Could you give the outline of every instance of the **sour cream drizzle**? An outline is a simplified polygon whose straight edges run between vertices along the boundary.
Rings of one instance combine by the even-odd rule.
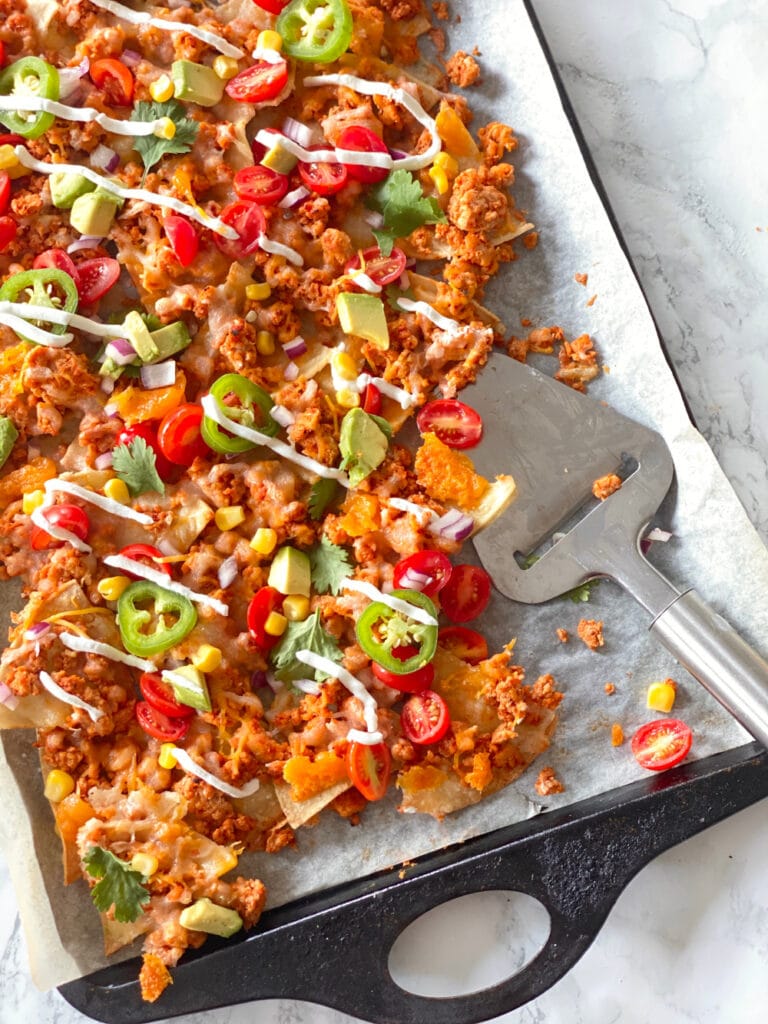
[[[16,146],[15,151],[20,163],[27,168],[49,175],[57,173],[78,174],[88,179],[98,187],[126,199],[134,199],[174,210],[229,239],[236,240],[240,237],[237,232],[218,217],[210,216],[198,207],[184,202],[178,198],[157,193],[141,188],[128,188],[118,184],[114,180],[106,178],[86,166],[61,163],[52,164],[38,160],[31,155],[24,146]]]
[[[120,555],[112,555],[103,559],[105,564],[154,583],[163,589],[187,598],[196,603],[208,606],[223,616],[228,616],[229,612],[228,605],[208,595],[202,594],[184,585],[172,580],[164,573],[136,560]]]
[[[248,797],[258,791],[260,787],[259,779],[252,780],[240,788],[235,787],[221,779],[198,764],[184,749],[173,746],[170,751],[172,755],[184,770],[196,776],[221,792],[235,799]]]
[[[463,329],[463,325],[454,319],[444,316],[429,304],[423,301],[415,301],[405,298],[399,298],[395,301],[399,308],[407,312],[413,312],[421,315],[443,330],[455,333]]]
[[[416,404],[416,398],[407,391],[391,383],[380,377],[371,376],[369,373],[363,373],[357,379],[357,385],[359,390],[363,390],[368,384],[372,384],[383,394],[398,402],[400,406],[404,410]]]
[[[437,518],[436,514],[432,509],[414,502],[394,497],[390,497],[387,502],[390,506],[400,511],[412,514],[420,518],[423,524],[430,522],[433,518]]]
[[[52,507],[52,501],[34,509],[30,516],[31,522],[55,539],[69,543],[77,550],[89,554],[92,550],[90,545],[83,541],[74,533],[64,528],[49,522],[43,513],[46,507]]]
[[[129,23],[141,25],[151,25],[161,30],[175,32],[183,32],[196,38],[206,43],[226,56],[238,58],[245,56],[243,51],[228,42],[217,34],[185,22],[179,22],[157,18],[146,12],[134,10],[112,0],[91,0],[94,5]]]
[[[93,335],[108,338],[116,338],[125,337],[125,329],[123,325],[107,324],[92,320],[79,314],[50,306],[42,306],[24,303],[19,303],[2,300],[0,304],[0,314],[8,314],[22,319],[39,320],[65,326],[71,326]],[[67,335],[51,335],[54,339],[59,340]]]
[[[111,133],[131,137],[152,135],[161,123],[161,118],[144,122],[113,118],[91,107],[73,107],[54,100],[25,93],[19,94],[0,95],[0,110],[28,112],[46,112],[66,120],[80,122],[95,122]]]
[[[138,512],[129,506],[121,504],[113,500],[72,482],[56,478],[46,481],[44,487],[47,495],[57,492],[66,493],[92,504],[111,514],[135,521],[143,525],[150,525],[153,521],[152,517],[144,513]]]
[[[361,288],[366,292],[370,294],[380,294],[383,290],[382,286],[376,283],[370,276],[360,270],[359,272],[352,272],[349,276],[355,285]]]
[[[377,705],[375,700],[364,685],[353,675],[341,666],[329,659],[308,650],[304,649],[297,652],[295,659],[315,669],[328,674],[331,678],[338,679],[363,705],[363,715],[368,731],[367,735],[369,744],[380,742],[383,738],[378,729]]]
[[[153,672],[157,669],[153,662],[127,653],[108,644],[67,632],[59,633],[59,640],[69,649],[83,653],[92,653],[117,662],[149,672]]]
[[[340,582],[341,589],[357,591],[368,597],[373,601],[378,601],[409,618],[426,625],[435,626],[439,625],[437,619],[426,610],[394,596],[384,593],[372,584],[359,580],[347,577]]]
[[[258,244],[263,251],[273,254],[282,256],[296,266],[303,266],[304,262],[303,258],[297,250],[276,241],[269,239],[264,233],[259,236]]]
[[[97,721],[103,716],[104,712],[94,707],[75,695],[71,694],[58,685],[46,671],[39,672],[39,680],[45,689],[58,699],[67,704],[80,709],[86,711],[93,722]]]
[[[70,333],[59,335],[54,334],[26,321],[21,317],[5,312],[0,312],[0,323],[38,344],[48,347],[57,348],[65,348],[75,337]]]

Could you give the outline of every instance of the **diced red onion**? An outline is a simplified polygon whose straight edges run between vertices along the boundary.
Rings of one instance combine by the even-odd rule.
[[[403,271],[398,281],[398,287],[404,291],[407,291],[410,287],[410,276],[407,271]]]
[[[297,358],[307,352],[307,345],[305,339],[299,335],[283,346],[283,348],[287,356],[291,359]]]
[[[377,211],[372,210],[368,210],[363,213],[363,219],[375,230],[381,229],[384,225],[384,218],[382,214]]]
[[[311,127],[288,116],[282,126],[282,132],[285,136],[306,149],[310,148],[314,141],[314,133]]]
[[[110,395],[112,394],[115,388],[115,381],[109,377],[104,377],[101,381],[101,389],[105,394]],[[113,413],[109,413],[106,415],[113,415]],[[114,415],[117,414],[115,410]],[[106,413],[106,406],[105,411]]]
[[[294,361],[290,361],[285,368],[283,376],[285,380],[290,382],[296,380],[299,375],[299,367]]]
[[[113,456],[111,451],[100,454],[95,460],[94,466],[98,470],[103,470],[111,468],[113,463]]]
[[[265,672],[265,681],[266,683],[274,693],[279,693],[283,687],[282,681],[278,680],[272,672]]]
[[[137,358],[137,354],[131,343],[126,339],[121,338],[111,340],[107,345],[105,349],[105,357],[112,359],[118,366],[126,366],[133,362]]]
[[[281,209],[290,209],[302,202],[311,195],[311,191],[302,185],[287,193],[277,204]]]
[[[0,705],[4,705],[11,711],[15,710],[18,705],[18,699],[12,692],[8,686],[4,683],[0,682]]]
[[[407,158],[410,154],[398,149],[390,149],[390,154],[393,158],[398,160]]]
[[[115,404],[111,403],[107,403],[104,408],[104,411],[107,416],[111,418],[117,418],[119,415],[119,407]],[[104,383],[110,378],[105,378]]]
[[[407,257],[406,262],[406,269],[412,269],[416,267],[417,261],[414,257]]]
[[[120,161],[119,155],[112,149],[106,145],[100,144],[91,154],[90,161],[92,166],[110,173],[116,169]]]
[[[42,622],[37,622],[25,631],[24,636],[24,640],[38,640],[50,630],[51,626],[49,622],[44,621]]]
[[[252,673],[251,680],[251,687],[254,691],[260,689],[267,685],[266,674],[264,670],[256,670]]]
[[[270,417],[281,426],[287,428],[295,422],[295,416],[290,410],[280,405],[274,405],[270,410]]]
[[[428,574],[422,573],[409,567],[404,572],[399,584],[402,589],[413,590],[421,592],[433,581],[433,577]]]
[[[475,523],[471,516],[461,512],[457,509],[451,509],[444,515],[433,521],[429,526],[429,530],[432,534],[449,540],[462,541],[470,535],[475,527]]]
[[[141,380],[144,387],[151,389],[164,387],[168,387],[174,384],[176,379],[176,363],[172,358],[163,362],[141,366],[140,374]]]
[[[166,538],[160,538],[157,543],[157,547],[163,555],[168,557],[180,554],[179,550],[171,541]]]
[[[70,254],[83,249],[87,249],[96,248],[100,246],[103,240],[101,236],[84,235],[67,246],[66,252]]]
[[[78,95],[79,89],[81,79],[88,73],[90,66],[90,60],[86,55],[77,66],[58,69],[59,89],[59,98],[62,103],[69,103]]]
[[[238,573],[237,557],[233,555],[221,563],[218,572],[218,581],[221,588],[225,589],[231,585],[237,577]]]
[[[132,68],[138,65],[143,59],[142,54],[132,49],[124,49],[120,55],[120,59],[127,67]]]

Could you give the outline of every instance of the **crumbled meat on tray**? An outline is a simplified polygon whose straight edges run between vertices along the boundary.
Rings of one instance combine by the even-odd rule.
[[[464,88],[474,85],[479,81],[481,72],[480,67],[476,59],[471,55],[459,50],[450,57],[446,63],[446,72],[451,82],[455,85]]]
[[[595,498],[603,501],[620,489],[623,480],[617,475],[612,473],[594,480],[592,487],[592,492]]]
[[[556,632],[558,639],[561,643],[567,643],[570,638],[568,631],[564,628],[560,627],[561,628],[557,628]]]
[[[584,643],[588,647],[592,650],[597,650],[604,645],[603,626],[602,621],[598,621],[591,619],[581,619],[578,624],[577,631],[579,637]]]
[[[552,767],[544,767],[540,771],[534,784],[535,791],[541,796],[549,796],[563,792],[565,787],[557,777]]]

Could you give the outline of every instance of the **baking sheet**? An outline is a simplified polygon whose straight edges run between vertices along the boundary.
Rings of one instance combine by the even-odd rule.
[[[509,330],[523,333],[519,318],[529,318],[536,326],[560,323],[569,338],[586,331],[594,336],[609,373],[589,390],[623,412],[662,431],[674,454],[678,483],[657,521],[676,535],[668,545],[655,545],[651,557],[675,582],[692,584],[754,644],[768,633],[768,555],[705,442],[691,426],[637,284],[590,179],[524,6],[520,0],[498,0],[481,5],[461,5],[462,23],[449,29],[449,49],[481,47],[484,84],[469,93],[478,126],[491,118],[509,122],[520,136],[520,149],[512,156],[517,170],[516,199],[540,230],[541,245],[502,270],[487,303],[503,317]],[[521,606],[496,596],[481,626],[497,648],[512,636],[518,637],[515,660],[526,667],[529,681],[550,671],[567,694],[553,746],[515,786],[440,823],[419,815],[397,815],[394,800],[369,807],[358,829],[331,815],[313,829],[299,831],[299,850],[242,858],[241,868],[265,879],[273,906],[535,814],[623,784],[643,774],[626,749],[610,747],[610,724],[620,721],[627,735],[653,715],[643,707],[647,683],[670,675],[680,683],[675,711],[695,729],[692,757],[700,757],[744,743],[746,733],[648,637],[643,610],[611,583],[601,582],[586,605],[562,599],[540,607]],[[0,834],[20,903],[36,984],[45,989],[102,967],[101,930],[84,884],[60,885],[60,850],[41,788],[30,734],[3,734],[0,780],[5,798]],[[603,620],[606,646],[593,654],[574,635],[581,617]],[[543,765],[552,765],[566,787],[563,795],[541,799],[532,786]],[[559,626],[574,634],[569,644],[560,645],[554,633]],[[590,275],[586,290],[573,280],[576,271]],[[613,697],[603,693],[606,681],[616,685]],[[749,565],[748,577],[737,569]]]

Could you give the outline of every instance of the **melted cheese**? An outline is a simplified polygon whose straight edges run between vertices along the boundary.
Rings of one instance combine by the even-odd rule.
[[[370,733],[378,732],[377,704],[374,698],[360,681],[346,669],[329,659],[308,650],[299,650],[296,655],[297,660],[315,669],[328,674],[332,678],[338,679],[363,705],[363,713],[367,728]]]
[[[64,632],[59,634],[60,641],[69,649],[83,653],[90,653],[148,672],[153,672],[157,669],[153,662],[127,653],[108,644],[72,633]]]
[[[243,51],[228,42],[217,34],[192,24],[163,19],[152,16],[147,12],[134,10],[119,3],[114,0],[90,0],[94,5],[112,14],[116,17],[132,24],[143,25],[151,25],[160,30],[172,32],[183,32],[196,38],[216,49],[221,53],[230,57],[239,58],[244,56]]]
[[[126,573],[148,580],[165,590],[176,594],[196,603],[208,606],[223,616],[228,616],[229,612],[228,605],[208,595],[202,594],[169,578],[166,574],[139,561],[120,555],[114,555],[105,557],[104,564],[119,569]]]
[[[46,112],[65,120],[80,122],[95,122],[109,132],[129,137],[146,136],[152,135],[161,123],[161,119],[144,122],[113,118],[91,107],[73,107],[54,100],[25,93],[0,96],[0,110],[27,112]]]
[[[352,590],[363,594],[373,601],[377,601],[386,605],[394,611],[423,624],[433,626],[439,625],[437,619],[426,610],[394,596],[386,594],[370,583],[348,577],[341,581],[341,589]]]
[[[153,521],[152,517],[97,493],[72,482],[56,478],[46,481],[44,486],[47,495],[56,492],[67,493],[84,501],[95,505],[105,511],[114,515],[137,522],[143,525],[150,525]]]
[[[104,712],[94,707],[75,695],[71,694],[58,685],[46,671],[39,672],[39,679],[44,688],[55,697],[65,703],[72,706],[86,711],[93,722],[97,721],[103,716]]]

